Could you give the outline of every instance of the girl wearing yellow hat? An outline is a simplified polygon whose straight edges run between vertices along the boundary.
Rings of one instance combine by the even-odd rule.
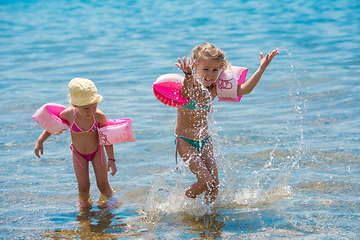
[[[114,204],[113,192],[108,181],[107,172],[111,170],[111,175],[115,175],[117,171],[114,155],[113,145],[105,145],[105,149],[108,157],[109,162],[106,159],[103,147],[99,142],[99,138],[97,128],[109,125],[105,114],[97,108],[97,104],[104,99],[97,91],[95,84],[90,80],[82,78],[74,78],[69,82],[69,87],[71,102],[72,106],[62,111],[59,116],[63,120],[67,121],[70,125],[72,142],[70,148],[73,154],[73,165],[78,183],[79,199],[79,208],[91,207],[91,200],[89,194],[90,187],[89,170],[89,162],[92,162],[93,168],[95,173],[97,186],[101,193],[109,200],[98,204],[98,207],[105,207],[109,204]],[[35,154],[40,158],[39,152],[43,155],[43,142],[52,135],[45,129],[38,139],[35,146]]]

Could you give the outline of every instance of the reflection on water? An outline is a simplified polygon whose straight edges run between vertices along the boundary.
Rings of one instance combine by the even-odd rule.
[[[129,237],[141,236],[142,234],[133,231],[128,223],[124,223],[122,219],[111,212],[111,209],[103,209],[98,211],[94,211],[90,209],[81,209],[77,215],[75,220],[78,224],[77,230],[55,230],[51,231],[47,230],[40,236],[44,237],[56,239],[78,238],[81,239],[116,239],[116,237],[124,236]]]

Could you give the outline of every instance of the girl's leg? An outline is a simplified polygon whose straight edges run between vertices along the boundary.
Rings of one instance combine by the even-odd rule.
[[[113,194],[113,192],[111,188],[108,180],[107,169],[107,161],[103,147],[102,145],[101,147],[102,149],[98,151],[93,160],[92,161],[93,166],[95,174],[96,180],[97,185],[100,192],[108,198],[110,198]],[[101,153],[102,155],[102,161],[104,165],[101,164]]]
[[[73,163],[74,169],[78,184],[78,188],[80,204],[81,202],[85,203],[89,202],[90,197],[89,196],[90,187],[89,170],[89,165],[87,161],[80,156],[79,155],[75,156],[73,152]],[[82,169],[80,165],[78,161],[78,159],[83,167]]]
[[[210,186],[211,186],[210,190],[205,193],[205,201],[212,203],[216,198],[218,194],[219,188],[219,183],[218,172],[215,158],[214,153],[213,145],[211,140],[209,140],[206,144],[202,150],[201,156],[202,158],[205,162],[206,167],[212,177]]]
[[[189,187],[189,189],[185,191],[186,196],[191,198],[195,198],[203,192],[206,191],[206,196],[214,192],[215,186],[218,180],[213,177],[210,169],[214,169],[214,167],[211,167],[210,164],[206,164],[207,159],[203,159],[201,155],[198,150],[193,147],[188,143],[182,139],[178,139],[178,151],[184,162],[189,162],[189,168],[194,175],[196,176],[198,181]],[[210,198],[210,200],[206,199],[204,200],[207,202],[213,201],[216,198],[216,194],[211,194],[215,196]],[[215,164],[216,176],[217,178],[217,174],[216,166]],[[208,153],[210,148],[208,145]]]

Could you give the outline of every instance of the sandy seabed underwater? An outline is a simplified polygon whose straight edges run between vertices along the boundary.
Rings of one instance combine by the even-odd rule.
[[[354,0],[306,1],[203,1],[44,1],[4,1],[0,2],[0,218],[0,239],[359,239],[360,231],[359,132],[359,88],[360,3]],[[209,41],[226,52],[227,59],[234,65],[249,68],[248,78],[255,72],[260,62],[259,52],[266,53],[278,48],[280,52],[269,66],[258,85],[251,94],[244,96],[239,104],[215,102],[209,121],[215,148],[221,183],[219,198],[212,206],[203,204],[201,198],[194,200],[183,198],[182,191],[196,180],[184,164],[175,165],[174,127],[177,110],[161,104],[152,94],[152,84],[160,75],[168,73],[181,73],[174,64],[178,57],[188,56],[193,46]],[[110,118],[131,118],[136,142],[114,145],[118,173],[109,179],[116,196],[121,202],[116,209],[99,209],[96,204],[100,196],[91,170],[91,194],[94,204],[91,210],[79,212],[76,180],[72,167],[69,132],[49,138],[45,143],[44,155],[39,160],[33,153],[34,145],[42,130],[30,116],[44,103],[53,102],[67,106],[68,82],[75,77],[89,78],[95,82],[99,92],[105,99],[98,107]]]

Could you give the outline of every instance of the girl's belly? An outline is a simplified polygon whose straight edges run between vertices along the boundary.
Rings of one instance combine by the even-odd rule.
[[[92,153],[94,151],[98,148],[99,144],[99,140],[97,131],[93,131],[95,132],[87,133],[77,133],[71,132],[72,139],[72,143],[78,151],[84,154]]]

